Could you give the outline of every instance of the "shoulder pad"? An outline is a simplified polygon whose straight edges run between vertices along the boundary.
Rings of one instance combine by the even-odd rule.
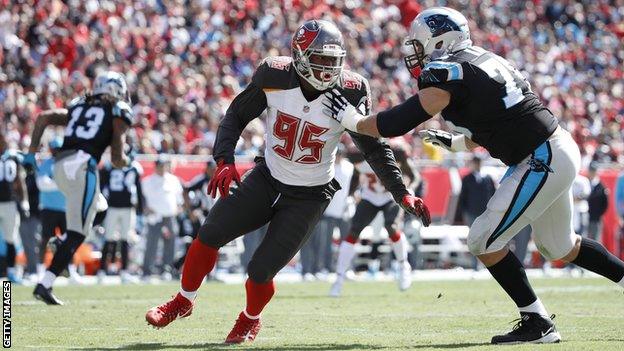
[[[287,56],[272,56],[264,58],[256,70],[252,78],[253,83],[260,88],[277,89],[286,89],[292,87],[296,84],[296,74],[292,68],[292,58]]]
[[[113,107],[113,115],[116,117],[122,118],[127,123],[130,125],[134,125],[134,114],[132,109],[128,103],[124,101],[120,100],[118,101],[117,101]]]
[[[365,115],[369,114],[371,109],[371,95],[368,80],[358,73],[343,69],[339,80],[337,84],[338,89],[349,102],[359,110],[359,112]]]
[[[429,84],[442,83],[450,81],[463,79],[463,69],[460,63],[445,61],[432,61],[425,66],[419,78],[419,86],[422,84]]]
[[[84,97],[76,97],[69,102],[68,107],[69,108],[71,108],[77,105],[84,103],[85,100]]]
[[[141,165],[138,161],[135,160],[131,162],[131,167],[133,167],[137,172],[139,176],[142,176],[144,171]]]

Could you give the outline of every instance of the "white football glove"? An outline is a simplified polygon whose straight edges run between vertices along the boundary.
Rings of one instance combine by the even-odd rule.
[[[361,120],[365,118],[352,104],[348,102],[346,98],[336,89],[332,89],[324,93],[324,98],[322,102],[325,107],[322,110],[325,115],[332,118],[341,124],[346,129],[357,132],[357,123]]]
[[[468,151],[465,140],[465,136],[461,134],[455,135],[445,131],[434,129],[428,129],[426,130],[422,130],[418,133],[424,142],[430,143],[439,147],[441,147],[451,152]]]

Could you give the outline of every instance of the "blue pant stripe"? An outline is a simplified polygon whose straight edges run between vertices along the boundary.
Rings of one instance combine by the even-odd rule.
[[[545,183],[549,173],[545,171],[534,171],[529,168],[523,177],[518,187],[510,205],[501,221],[486,243],[486,248],[490,246],[499,236],[512,226],[515,222],[523,213],[537,195]],[[533,154],[533,158],[541,161],[548,165],[550,164],[552,157],[549,142],[545,142],[538,147]],[[506,173],[504,178],[510,175]]]

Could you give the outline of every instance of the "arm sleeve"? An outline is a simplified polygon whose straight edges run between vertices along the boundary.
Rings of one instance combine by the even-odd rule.
[[[234,163],[234,153],[236,144],[243,130],[250,121],[258,117],[267,108],[267,102],[265,93],[257,84],[253,82],[248,85],[246,89],[235,98],[229,107],[224,117],[221,121],[218,129],[214,146],[214,160],[223,159],[225,163]]]
[[[404,195],[409,194],[407,189],[403,182],[402,174],[391,149],[386,143],[381,140],[351,132],[349,133],[354,143],[362,153],[365,159],[369,164],[386,189],[390,192],[397,203],[400,203]]]
[[[377,114],[377,127],[381,136],[386,137],[394,137],[403,135],[413,129],[420,124],[433,117],[425,111],[420,102],[418,95],[414,95],[402,103]]]

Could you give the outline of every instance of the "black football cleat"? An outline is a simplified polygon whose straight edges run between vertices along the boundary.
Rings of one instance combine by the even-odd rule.
[[[529,313],[521,312],[521,317],[511,331],[507,334],[494,336],[491,341],[492,344],[508,344],[531,343],[557,343],[561,341],[561,335],[558,333],[552,320],[556,315],[552,315],[549,319],[536,313]]]
[[[37,299],[44,302],[49,305],[63,305],[63,302],[56,297],[52,292],[52,288],[46,289],[41,283],[37,284],[34,291],[33,292],[33,296]]]

